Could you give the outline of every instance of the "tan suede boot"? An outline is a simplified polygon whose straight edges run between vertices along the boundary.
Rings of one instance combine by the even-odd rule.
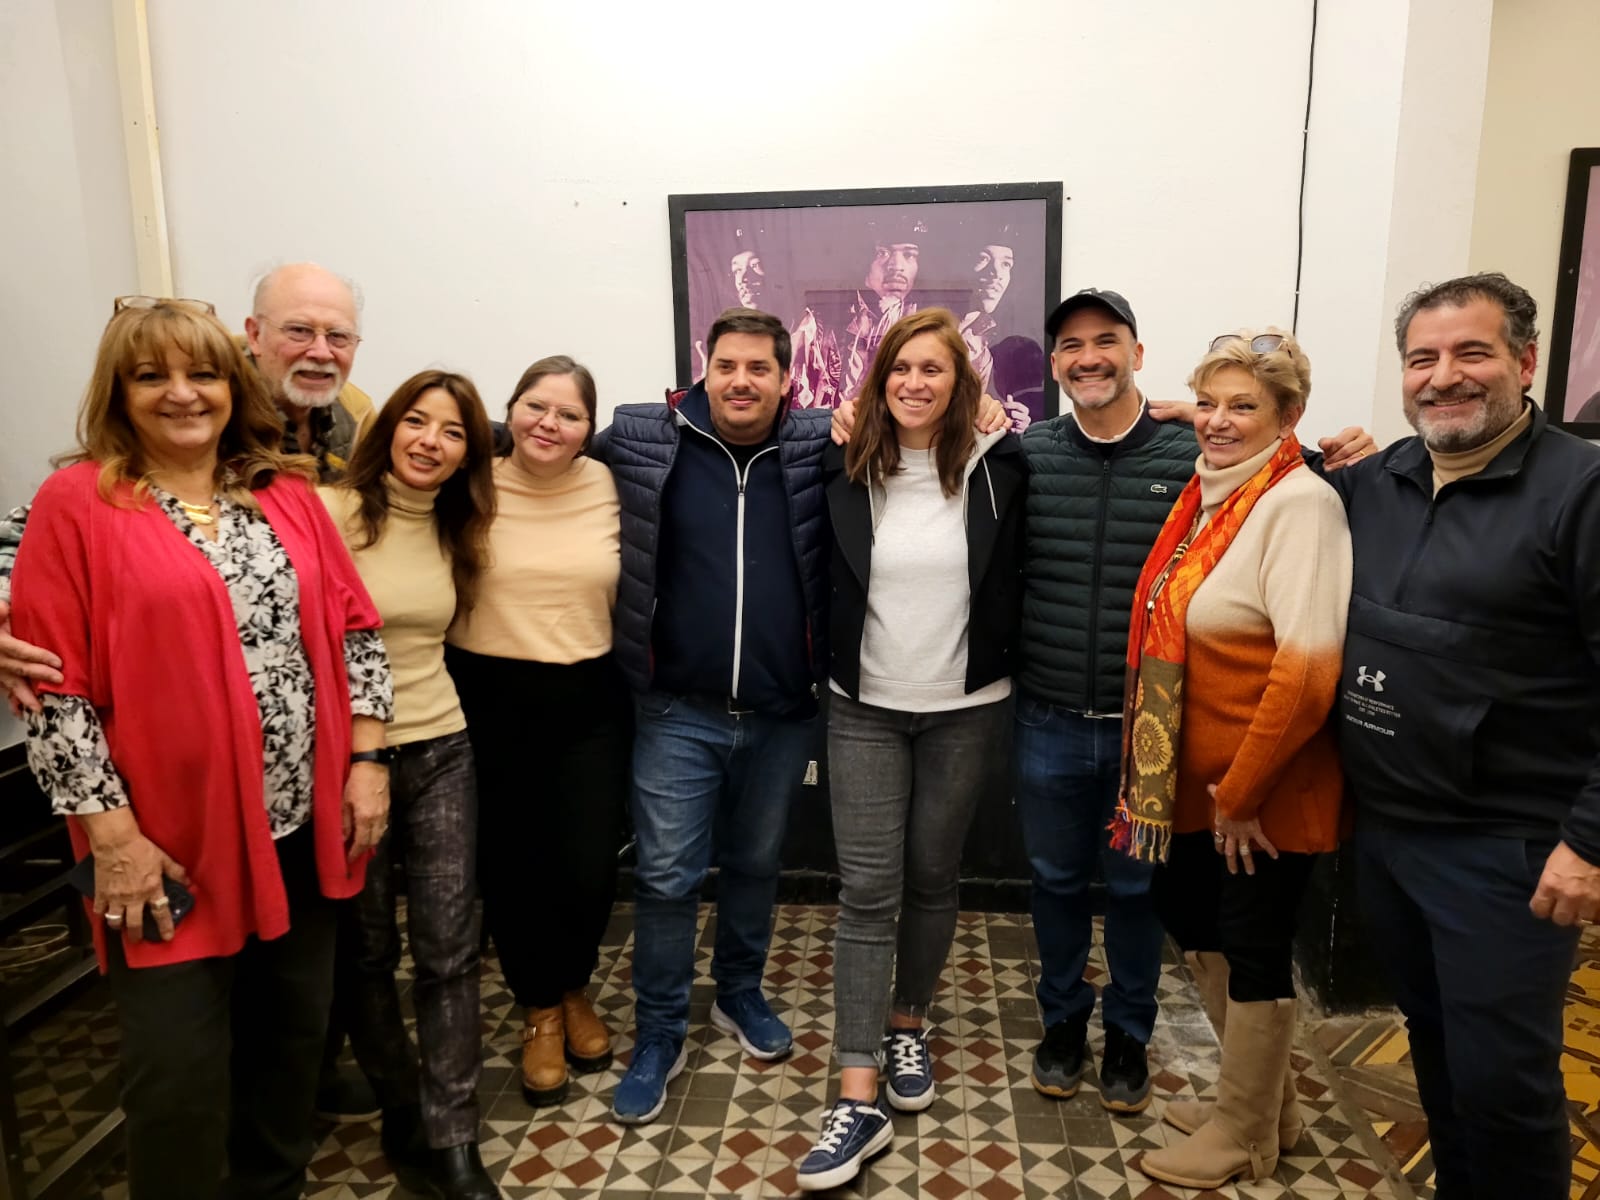
[[[1294,1037],[1296,1001],[1288,999],[1245,1003],[1229,1001],[1223,1043],[1219,1096],[1210,1120],[1178,1144],[1145,1154],[1135,1165],[1146,1175],[1164,1182],[1201,1190],[1218,1188],[1239,1177],[1258,1181],[1275,1173],[1279,1154],[1277,1127],[1282,1101],[1284,1066]]]
[[[1220,952],[1185,952],[1185,959],[1196,981],[1205,1010],[1220,1041],[1225,1032],[1229,973],[1226,957]],[[1303,1117],[1297,1101],[1297,1081],[1291,1058],[1286,1063],[1283,1102],[1279,1117],[1279,1136],[1280,1152],[1287,1152],[1297,1144],[1303,1132]],[[1196,1100],[1173,1100],[1166,1104],[1162,1113],[1163,1121],[1185,1133],[1193,1133],[1211,1117],[1212,1103]]]
[[[559,1103],[565,1096],[568,1085],[568,1071],[564,1051],[565,1035],[562,1006],[526,1010],[523,1034],[522,1070],[524,1095],[535,1107]]]
[[[561,1005],[565,1023],[566,1059],[578,1073],[589,1073],[604,1070],[612,1063],[611,1035],[595,1012],[584,991],[580,989],[564,994]]]

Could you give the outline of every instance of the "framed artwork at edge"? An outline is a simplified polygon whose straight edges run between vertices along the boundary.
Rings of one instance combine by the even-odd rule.
[[[1600,148],[1580,148],[1571,153],[1555,303],[1551,319],[1550,353],[1545,388],[1545,409],[1551,422],[1578,436],[1600,440]]]
[[[1058,182],[905,188],[669,195],[677,383],[684,387],[705,375],[707,330],[719,312],[731,307],[754,307],[777,315],[791,332],[793,400],[800,407],[834,407],[857,393],[884,333],[899,317],[930,306],[951,310],[987,392],[1007,406],[1015,431],[1059,411],[1058,387],[1050,377],[1042,322],[1060,300],[1062,185]]]

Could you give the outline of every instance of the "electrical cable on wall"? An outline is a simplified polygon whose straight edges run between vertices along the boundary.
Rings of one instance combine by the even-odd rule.
[[[1309,129],[1313,89],[1318,7],[1317,0],[1312,0],[1310,41],[1308,59],[1308,76],[1302,135],[1302,155],[1298,207],[1296,262],[1291,332],[1298,334],[1298,315],[1300,300],[1304,250],[1305,221],[1304,217],[1309,139]]]

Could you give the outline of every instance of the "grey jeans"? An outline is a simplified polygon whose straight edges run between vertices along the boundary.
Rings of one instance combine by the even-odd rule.
[[[429,1145],[441,1149],[478,1140],[477,1090],[483,1054],[479,988],[479,925],[476,881],[477,796],[471,747],[465,731],[401,745],[391,771],[390,828],[368,865],[366,884],[356,903],[362,935],[349,1033],[355,1055],[386,1110],[419,1101]],[[392,871],[397,863],[406,877],[408,934],[415,972],[413,993],[419,1044],[414,1047],[405,1027],[395,975],[402,955]]]
[[[863,704],[836,694],[830,697],[828,746],[833,823],[842,883],[835,953],[836,1059],[843,1067],[876,1067],[888,1016],[892,976],[894,1010],[914,1017],[926,1014],[956,929],[960,855],[986,779],[1004,770],[1003,744],[1012,705],[1008,700],[945,712],[907,713]]]

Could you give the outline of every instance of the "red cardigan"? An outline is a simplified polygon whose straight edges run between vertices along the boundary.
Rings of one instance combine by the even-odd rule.
[[[12,583],[14,634],[59,654],[65,682],[38,690],[86,697],[97,711],[142,832],[188,870],[197,903],[171,943],[124,943],[128,963],[140,967],[234,954],[252,934],[270,940],[288,931],[289,910],[266,809],[260,715],[240,648],[231,599],[218,573],[152,500],[121,508],[97,496],[98,463],[82,463],[54,473],[38,492],[16,560]],[[354,896],[364,884],[365,861],[347,865],[341,811],[351,745],[351,711],[343,648],[345,631],[376,628],[380,620],[327,513],[309,483],[281,478],[254,493],[297,574],[302,638],[313,676],[315,745],[312,822],[321,891],[333,899]],[[89,848],[76,819],[67,821],[79,857]],[[104,967],[102,921],[92,920]],[[121,486],[119,500],[132,501],[132,485]]]

